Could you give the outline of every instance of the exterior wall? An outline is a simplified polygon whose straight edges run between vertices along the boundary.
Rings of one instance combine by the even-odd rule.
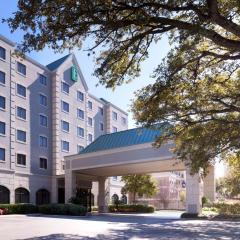
[[[0,96],[6,97],[6,110],[0,110],[0,121],[5,122],[6,126],[6,132],[5,136],[0,136],[0,147],[5,148],[5,161],[0,161],[0,185],[6,186],[11,191],[11,202],[13,202],[14,189],[21,185],[30,191],[31,202],[35,202],[35,193],[39,187],[48,189],[51,193],[52,197],[52,201],[57,201],[58,178],[64,174],[64,156],[78,153],[78,145],[85,147],[90,143],[87,138],[88,134],[92,134],[93,140],[103,134],[107,133],[107,129],[113,128],[107,125],[107,109],[117,111],[119,115],[124,116],[127,120],[127,114],[107,101],[99,99],[89,94],[87,86],[76,59],[72,53],[55,71],[51,71],[28,57],[23,58],[12,55],[15,48],[14,43],[0,35],[0,46],[6,50],[6,60],[0,59],[0,71],[5,72],[5,85],[0,84]],[[17,141],[16,136],[17,129],[26,131],[27,143],[21,143]],[[18,165],[16,159],[17,153],[21,153],[26,154],[26,166],[22,166]],[[22,120],[16,116],[17,106],[22,107],[26,109],[26,120]],[[48,148],[43,148],[39,146],[39,135],[47,136],[48,142]],[[71,68],[73,65],[77,67],[78,73],[78,82],[71,81]],[[17,94],[17,83],[26,87],[26,98],[22,97]],[[45,115],[48,120],[48,127],[40,126],[39,119],[39,114]],[[69,121],[70,127],[69,133],[62,131],[61,124],[61,120]],[[23,63],[26,67],[26,76],[17,71],[17,62]],[[61,101],[65,101],[69,103],[70,109],[69,113],[62,112]],[[62,152],[61,140],[69,141],[69,152]],[[40,169],[39,157],[47,158],[47,169]],[[39,94],[47,96],[47,106],[40,105],[39,100]],[[39,73],[47,77],[47,86],[40,84],[39,79]],[[62,82],[66,83],[70,86],[68,95],[62,91]],[[77,127],[81,127],[85,130],[83,139],[77,135]],[[77,118],[77,109],[79,108],[84,111],[84,120]],[[77,91],[81,91],[84,95],[84,101],[77,100]],[[119,131],[127,129],[127,123],[122,125],[117,125]],[[93,118],[93,126],[88,126],[88,117]],[[93,106],[92,110],[88,108],[88,101],[91,101]],[[97,186],[93,190],[97,198]],[[100,123],[103,123],[103,132],[100,127]],[[103,108],[103,116],[99,109]]]
[[[181,201],[181,194],[186,194],[185,184],[186,180],[185,172],[177,171],[172,171],[174,172],[169,172],[155,173],[151,174],[153,178],[157,185],[157,192],[154,196],[150,197],[146,197],[138,198],[138,201],[145,204],[149,204],[155,206],[156,209],[185,209],[185,200]]]

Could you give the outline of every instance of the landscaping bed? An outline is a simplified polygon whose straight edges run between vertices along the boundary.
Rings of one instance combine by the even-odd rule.
[[[84,207],[80,205],[72,204],[68,203],[70,204],[49,204],[37,206],[32,204],[0,204],[0,215],[13,214],[28,214],[39,213],[44,214],[63,215],[68,215],[81,216],[86,215],[87,211],[88,210]]]
[[[136,204],[137,205],[131,204],[133,205],[129,205],[125,204],[127,205],[117,205],[119,206],[114,205],[110,205],[108,206],[109,212],[113,212],[126,213],[153,213],[154,211],[154,207],[152,206]]]

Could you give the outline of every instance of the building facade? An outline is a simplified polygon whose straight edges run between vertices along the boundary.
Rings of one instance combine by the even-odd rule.
[[[179,210],[185,209],[186,197],[186,172],[184,171],[169,171],[171,172],[153,173],[151,175],[155,182],[157,187],[157,191],[155,195],[151,197],[148,197],[144,196],[140,198],[138,198],[138,202],[146,204],[152,205],[157,209],[181,209]]]
[[[128,129],[128,114],[116,106],[105,100],[91,95],[76,58],[74,54],[70,54],[45,66],[28,57],[21,58],[13,54],[15,50],[15,44],[0,34],[0,203],[29,202],[39,204],[49,202],[64,202],[64,156],[78,153],[100,135]],[[97,186],[93,186],[93,191],[97,191]],[[108,182],[111,186],[112,179]]]

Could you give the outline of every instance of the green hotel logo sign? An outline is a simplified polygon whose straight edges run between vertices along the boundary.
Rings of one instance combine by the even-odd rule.
[[[76,66],[72,66],[71,69],[71,80],[77,82],[78,78],[78,74]]]

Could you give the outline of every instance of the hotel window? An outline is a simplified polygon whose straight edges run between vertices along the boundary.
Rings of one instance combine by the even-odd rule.
[[[41,105],[43,106],[47,106],[47,97],[45,95],[41,94],[39,94],[39,100]]]
[[[0,72],[0,84],[6,85],[5,84],[5,73],[1,71]]]
[[[39,115],[39,122],[41,126],[47,127],[48,125],[48,121],[47,116],[41,115]]]
[[[5,98],[6,97],[0,96],[0,109],[5,109],[6,107],[6,102]]]
[[[22,130],[17,130],[17,140],[21,142],[26,142],[26,132]]]
[[[62,139],[62,151],[67,152],[69,152],[69,142],[67,141],[63,141]]]
[[[113,111],[112,114],[112,119],[116,121],[118,116],[117,117],[117,113]]]
[[[62,82],[62,92],[68,94],[69,94],[69,88],[70,88],[68,84],[64,82]]]
[[[26,97],[26,87],[22,86],[24,85],[17,84],[17,94],[23,97]]]
[[[84,138],[84,129],[80,127],[77,127],[77,133],[78,137]]]
[[[47,159],[45,158],[40,158],[40,168],[43,169],[47,169]]]
[[[91,143],[93,140],[93,135],[92,134],[88,134],[88,141]]]
[[[112,129],[113,133],[117,132],[118,131],[117,127],[113,127]]]
[[[5,122],[1,122],[0,120],[0,133],[1,135],[5,135],[6,133],[6,126]]]
[[[5,149],[4,148],[0,148],[0,161],[5,161]]]
[[[93,107],[92,105],[92,102],[90,101],[88,101],[88,107],[91,111]]]
[[[125,125],[126,125],[127,121],[125,117],[120,118],[122,119],[122,124]]]
[[[26,109],[25,109],[21,107],[17,107],[17,117],[21,118],[22,119],[26,120]]]
[[[91,126],[92,128],[93,124],[93,119],[89,117],[88,118],[88,126]]]
[[[48,141],[47,137],[43,136],[39,136],[39,146],[42,147],[47,148],[48,142]]]
[[[69,123],[66,121],[61,120],[63,121],[61,121],[62,131],[67,132],[69,132]]]
[[[40,84],[41,84],[45,86],[47,86],[47,80],[46,76],[45,76],[41,74],[39,74],[39,80]]]
[[[26,75],[26,66],[23,64],[19,62],[17,62],[17,71],[22,74],[25,75]]]
[[[103,116],[103,109],[104,108],[100,107],[98,108],[101,115]]]
[[[0,47],[0,58],[5,60],[6,58],[6,49],[5,49],[2,47]]]
[[[103,131],[104,129],[104,124],[102,123],[100,123],[100,130]]]
[[[62,111],[65,112],[69,113],[69,104],[67,102],[63,101],[61,103],[62,107]]]
[[[81,91],[77,91],[77,100],[82,101],[84,101],[84,95]]]
[[[77,145],[77,152],[80,153],[84,148],[82,145]]]
[[[24,165],[25,167],[26,163],[26,155],[22,154],[17,154],[17,164],[20,165]]]
[[[5,122],[1,122],[0,120],[0,133],[1,135],[5,135],[6,133],[6,126]]]
[[[77,117],[81,119],[84,119],[84,111],[80,109],[77,109]]]

